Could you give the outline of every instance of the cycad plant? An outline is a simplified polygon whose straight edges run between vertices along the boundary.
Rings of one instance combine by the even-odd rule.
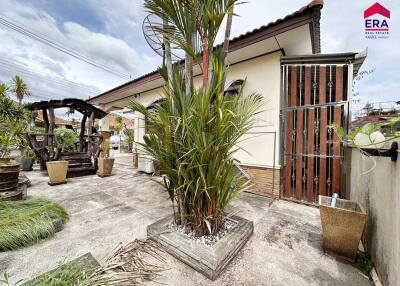
[[[137,102],[131,102],[130,108],[144,114],[152,132],[144,136],[144,143],[142,147],[145,153],[153,157],[162,174],[166,174],[165,186],[172,201],[177,224],[189,225],[194,231],[196,235],[213,234],[217,232],[223,224],[224,210],[228,203],[240,193],[247,186],[248,182],[243,181],[233,164],[233,155],[238,149],[237,144],[242,136],[251,128],[256,114],[261,106],[261,97],[256,94],[243,96],[243,89],[236,95],[225,95],[220,86],[224,77],[224,64],[222,53],[214,53],[213,60],[213,71],[211,81],[207,88],[193,89],[190,96],[186,95],[183,77],[179,69],[174,69],[170,88],[166,87],[163,94],[164,100],[154,108],[156,112],[147,110],[146,107]]]

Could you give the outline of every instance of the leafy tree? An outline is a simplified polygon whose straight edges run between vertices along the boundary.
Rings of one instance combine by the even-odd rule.
[[[9,89],[4,83],[0,83],[0,97],[7,96],[8,91]]]
[[[28,118],[26,110],[20,105],[15,102],[6,96],[0,96],[0,136],[1,134],[0,143],[0,156],[5,157],[9,155],[11,149],[25,145],[26,141],[25,136],[27,125],[27,118]]]
[[[74,149],[74,145],[77,140],[77,136],[75,132],[69,129],[61,128],[56,128],[54,134],[55,132],[55,137],[57,145],[62,148],[63,151],[73,151]]]
[[[117,133],[118,134],[119,134],[121,130],[122,130],[124,125],[123,124],[123,117],[119,115],[115,115],[115,123],[116,121],[115,125],[109,127],[111,128],[111,129],[116,131]]]
[[[132,151],[132,147],[134,143],[134,130],[126,127],[126,125],[125,124],[123,131],[123,132],[125,136],[125,142],[128,146],[129,151]]]
[[[12,80],[12,92],[15,93],[16,96],[20,105],[22,104],[22,100],[27,96],[30,96],[30,92],[27,85],[24,81],[20,76],[16,75]]]

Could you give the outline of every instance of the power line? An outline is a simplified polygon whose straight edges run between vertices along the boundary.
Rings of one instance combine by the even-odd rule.
[[[74,89],[82,93],[88,94],[89,95],[93,95],[98,93],[98,91],[93,88],[83,86],[77,84],[75,87],[74,82],[67,81],[67,80],[64,82],[61,80],[53,78],[53,79],[48,75],[45,76],[35,72],[31,72],[18,67],[11,66],[7,64],[3,63],[0,59],[0,69],[15,73],[19,73],[23,74],[28,77],[35,79],[39,79],[48,82],[62,87]]]
[[[95,87],[84,84],[69,80],[65,78],[44,72],[34,67],[26,68],[25,63],[20,62],[16,60],[11,61],[9,60],[4,59],[0,59],[0,63],[3,63],[3,65],[12,68],[21,70],[22,72],[31,74],[44,80],[57,82],[61,83],[75,86],[79,88],[87,90],[88,92],[97,93],[99,92]]]
[[[56,49],[61,52],[65,53],[79,60],[86,62],[86,63],[96,67],[112,74],[121,78],[126,79],[130,79],[130,75],[117,71],[112,68],[108,67],[105,65],[94,62],[93,60],[77,52],[65,47],[58,43],[47,39],[46,38],[31,31],[17,24],[2,17],[0,17],[0,24],[23,35],[36,40],[40,42]]]
[[[44,95],[48,95],[46,97],[50,99],[65,98],[72,97],[71,95],[65,94],[60,93],[51,91],[45,90],[39,88],[33,87],[32,89],[31,87],[32,95],[32,96],[36,96],[36,94]],[[87,97],[87,95],[84,95],[80,97],[83,98]],[[76,97],[75,95],[74,97]]]

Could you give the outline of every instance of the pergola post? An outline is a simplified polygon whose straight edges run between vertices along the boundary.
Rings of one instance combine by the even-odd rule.
[[[92,134],[92,129],[94,124],[94,120],[95,114],[93,111],[90,115],[88,123],[88,136],[91,136]]]
[[[44,132],[45,134],[44,139],[46,143],[47,144],[48,144],[48,140],[49,136],[48,137],[49,129],[49,120],[48,118],[47,109],[43,108],[42,110],[42,114],[44,125]]]
[[[54,135],[55,123],[55,119],[54,108],[51,106],[49,106],[49,127],[48,131],[50,135],[48,139],[48,144],[50,151],[50,156],[53,157],[54,151]]]
[[[84,150],[84,138],[85,128],[87,117],[87,116],[88,115],[84,114],[81,122],[81,126],[79,138],[79,148],[80,152],[83,152]]]

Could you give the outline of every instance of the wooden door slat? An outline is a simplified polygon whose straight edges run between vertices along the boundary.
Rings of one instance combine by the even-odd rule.
[[[340,160],[339,156],[341,155],[341,143],[338,137],[334,133],[333,140],[333,155],[336,157],[333,159],[332,180],[332,189],[333,193],[337,193],[340,194]],[[341,101],[343,98],[343,67],[336,67],[336,76],[335,99],[337,101]],[[340,127],[342,126],[341,122],[342,116],[342,106],[334,106],[334,124]]]
[[[288,103],[289,106],[297,106],[297,85],[298,87],[297,78],[297,66],[290,66],[290,91]],[[294,128],[293,124],[294,112],[292,111],[288,111],[286,121],[286,147],[287,149],[285,153],[290,154],[293,152],[291,139],[292,133],[293,128]],[[286,173],[285,184],[285,188],[284,193],[287,198],[292,196],[291,188],[292,182],[291,184],[292,164],[293,156],[287,154],[286,160],[285,175]]]
[[[320,110],[320,128],[319,133],[320,139],[319,137],[320,155],[321,155],[327,155],[327,150],[326,146],[327,142],[327,108],[323,106]],[[326,175],[327,159],[321,156],[319,160],[320,160],[319,165],[319,176],[318,180],[319,184],[319,195],[327,195],[326,182]],[[319,95],[319,103],[326,103],[326,67],[320,67]]]
[[[286,123],[286,140],[285,144],[286,148],[285,153],[289,155],[286,155],[285,177],[285,183],[284,196],[288,198],[292,197],[291,187],[292,183],[291,179],[292,169],[292,155],[291,155],[293,151],[292,148],[292,144],[291,137],[293,126],[293,111],[289,111],[287,112]]]
[[[297,68],[296,66],[292,66],[291,69],[291,76],[290,93],[290,97],[289,106],[296,106],[297,104],[297,86],[298,88],[297,81]]]
[[[315,144],[314,139],[315,130],[314,129],[315,111],[314,109],[310,109],[308,113],[309,114],[308,118],[307,137],[307,151],[308,155],[314,155],[314,148]],[[314,187],[314,157],[310,156],[307,159],[307,201],[310,202],[314,202],[314,191],[313,193]]]
[[[308,112],[307,131],[307,151],[308,155],[312,155],[314,152],[314,109],[310,109]],[[307,157],[307,177],[307,181],[306,196],[308,202],[313,202],[313,184],[314,162],[314,157]],[[311,104],[311,67],[307,66],[305,68],[305,104]]]
[[[304,129],[303,122],[303,110],[298,110],[296,114],[296,154],[297,152],[296,161],[296,186],[295,195],[297,200],[301,200],[302,196],[302,186],[303,166],[303,158],[300,154],[304,153],[303,152],[303,127]]]

